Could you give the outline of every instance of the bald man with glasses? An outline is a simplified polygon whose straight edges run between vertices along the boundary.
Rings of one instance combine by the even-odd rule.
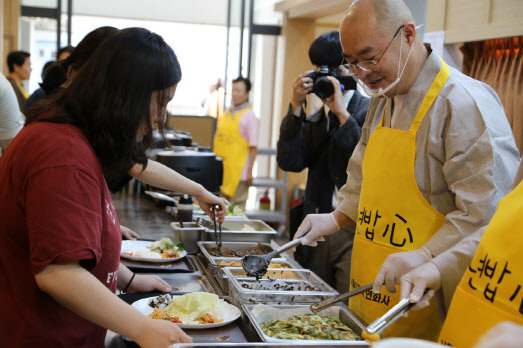
[[[305,236],[302,243],[310,245],[343,227],[357,224],[352,258],[351,289],[374,282],[374,290],[350,299],[350,308],[368,323],[383,315],[401,299],[396,287],[405,273],[431,260],[482,226],[487,225],[501,197],[505,195],[514,178],[519,161],[519,153],[499,98],[489,86],[466,76],[446,64],[416,33],[416,25],[408,7],[400,0],[359,0],[352,4],[342,22],[340,31],[345,63],[343,67],[355,77],[362,88],[372,98],[360,140],[349,163],[347,183],[340,191],[341,201],[334,213],[308,215],[294,237]],[[436,340],[442,325],[434,304],[400,319],[385,332],[385,336],[408,337]],[[331,79],[337,93],[326,102],[333,112],[343,107],[339,82]]]

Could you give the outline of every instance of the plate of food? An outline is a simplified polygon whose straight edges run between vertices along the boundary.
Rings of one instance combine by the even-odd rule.
[[[121,257],[132,260],[161,263],[176,261],[186,256],[187,252],[183,247],[183,243],[173,243],[170,238],[164,238],[153,242],[151,241],[130,240],[122,241],[121,253]]]
[[[241,315],[241,311],[237,307],[226,302],[218,297],[217,295],[205,292],[193,292],[181,296],[168,294],[141,299],[133,303],[132,306],[144,314],[154,319],[167,320],[177,324],[181,329],[203,329],[214,328],[224,326],[236,320]]]

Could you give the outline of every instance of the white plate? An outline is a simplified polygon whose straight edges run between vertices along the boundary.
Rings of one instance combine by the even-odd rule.
[[[185,329],[203,329],[214,328],[224,326],[234,321],[241,316],[241,312],[236,306],[226,303],[226,318],[217,318],[220,319],[224,319],[224,321],[219,323],[199,324],[177,324],[180,328]],[[144,314],[147,315],[153,312],[153,308],[149,306],[149,300],[158,298],[158,295],[153,297],[145,298],[137,301],[132,304],[132,306]],[[174,299],[180,296],[172,296],[173,300]]]
[[[187,251],[184,250],[179,252],[180,256],[173,258],[160,258],[162,259],[140,257],[129,255],[123,254],[124,252],[129,253],[144,249],[148,249],[148,247],[154,242],[150,241],[126,240],[122,241],[121,252],[121,257],[132,260],[149,262],[158,263],[163,263],[176,261],[181,259],[187,255]]]

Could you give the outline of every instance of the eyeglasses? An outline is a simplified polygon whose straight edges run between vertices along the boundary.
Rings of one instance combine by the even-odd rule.
[[[381,59],[384,55],[387,50],[390,46],[397,35],[404,26],[405,25],[401,25],[397,30],[389,43],[386,48],[383,52],[378,60],[374,60],[377,54],[373,59],[366,61],[354,64],[351,63],[343,64],[340,67],[348,73],[352,75],[357,75],[360,70],[364,72],[370,72],[378,70],[380,68],[378,64]]]

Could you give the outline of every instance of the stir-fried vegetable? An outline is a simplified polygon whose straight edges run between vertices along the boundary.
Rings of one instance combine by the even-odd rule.
[[[343,340],[352,341],[361,340],[361,338],[345,325],[341,323],[339,319],[327,316],[310,314],[300,314],[292,317],[286,320],[273,320],[265,322],[261,326],[266,335],[279,339],[306,340]]]

